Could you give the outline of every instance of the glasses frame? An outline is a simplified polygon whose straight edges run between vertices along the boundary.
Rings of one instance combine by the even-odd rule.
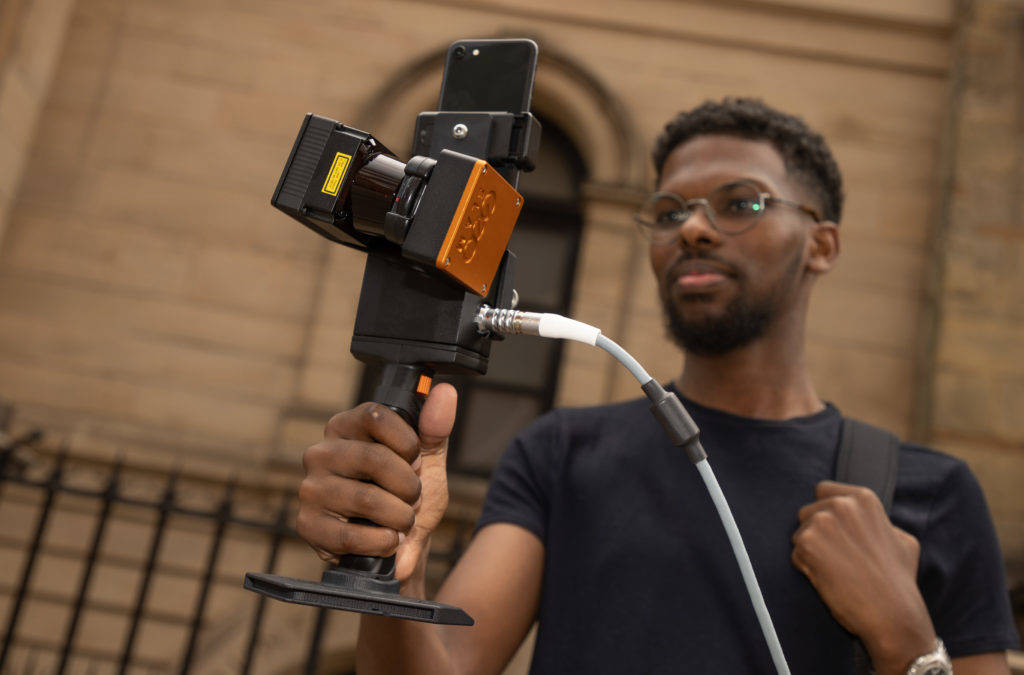
[[[676,193],[667,191],[658,191],[651,194],[645,201],[645,205],[659,198],[668,198],[680,203],[679,211],[689,211],[687,218],[679,221],[671,228],[656,228],[639,215],[639,211],[634,214],[634,221],[642,234],[651,242],[661,244],[673,242],[680,236],[679,230],[695,212],[695,206],[703,206],[708,223],[719,233],[727,235],[739,235],[751,230],[760,220],[768,205],[783,205],[797,209],[809,215],[819,224],[823,219],[816,210],[806,205],[774,196],[770,193],[762,191],[758,185],[750,181],[739,180],[722,184],[711,190],[710,194],[728,187],[742,185],[750,187],[757,194],[760,206],[755,216],[748,225],[738,230],[722,230],[716,221],[716,214],[707,197],[687,199]]]

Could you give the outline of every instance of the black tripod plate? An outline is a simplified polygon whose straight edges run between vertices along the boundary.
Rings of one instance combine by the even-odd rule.
[[[460,608],[430,601],[397,595],[343,587],[265,573],[246,573],[244,581],[245,588],[275,599],[301,604],[438,624],[471,626],[475,621]]]

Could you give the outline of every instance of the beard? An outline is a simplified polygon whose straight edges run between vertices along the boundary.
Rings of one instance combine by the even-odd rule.
[[[687,316],[682,303],[674,303],[669,290],[661,294],[669,336],[674,342],[688,353],[703,356],[720,356],[745,346],[762,337],[778,316],[786,300],[795,293],[802,261],[798,253],[787,265],[783,274],[767,292],[757,296],[750,291],[743,276],[736,276],[738,291],[719,316]],[[710,295],[691,294],[683,297],[685,304],[709,302],[714,298]]]

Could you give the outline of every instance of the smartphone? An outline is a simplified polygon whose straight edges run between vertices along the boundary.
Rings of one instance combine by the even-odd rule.
[[[457,41],[450,46],[447,52],[438,111],[495,111],[519,113],[529,111],[539,47],[534,41],[527,39],[474,39]]]

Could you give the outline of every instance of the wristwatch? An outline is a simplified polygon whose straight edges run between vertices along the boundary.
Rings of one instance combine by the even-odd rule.
[[[906,672],[906,675],[952,675],[953,671],[952,664],[941,639],[937,639],[937,646],[933,651],[917,658],[910,666]]]

